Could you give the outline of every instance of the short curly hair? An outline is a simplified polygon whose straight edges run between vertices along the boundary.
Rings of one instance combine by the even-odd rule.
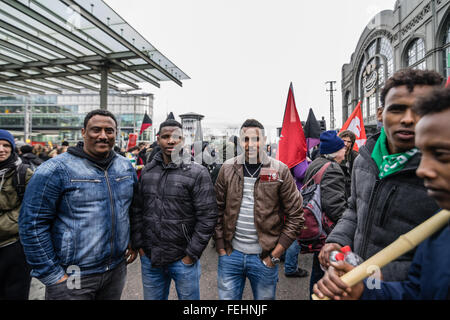
[[[411,93],[413,91],[415,86],[420,85],[439,86],[443,86],[444,82],[444,78],[438,73],[434,71],[428,70],[405,69],[397,72],[390,78],[387,81],[381,93],[380,98],[382,107],[385,107],[386,97],[389,91],[393,88],[405,85]]]
[[[89,122],[91,118],[97,115],[101,116],[108,117],[112,118],[115,123],[117,129],[118,123],[116,117],[110,112],[106,110],[101,109],[97,109],[92,111],[87,114],[84,120],[84,129],[87,129],[88,122]]]
[[[450,88],[436,88],[429,94],[417,100],[417,101],[413,107],[413,109],[418,115],[422,117],[431,114],[439,113],[450,109]]]

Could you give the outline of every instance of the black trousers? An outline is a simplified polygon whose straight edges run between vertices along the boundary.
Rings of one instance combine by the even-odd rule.
[[[51,285],[46,287],[45,299],[48,300],[120,300],[126,281],[127,267],[125,260],[114,269],[100,274],[87,275],[79,278],[79,287],[73,286],[75,282],[69,281],[65,281],[61,283]]]
[[[31,269],[27,263],[20,240],[13,244],[0,248],[0,300],[28,300],[31,281],[30,273]]]

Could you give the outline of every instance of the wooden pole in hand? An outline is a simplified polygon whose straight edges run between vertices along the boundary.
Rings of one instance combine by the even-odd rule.
[[[399,237],[396,241],[357,267],[341,277],[341,280],[351,287],[372,275],[367,271],[372,271],[374,266],[381,268],[416,247],[422,242],[444,227],[450,221],[450,211],[443,210],[409,232]],[[320,299],[314,293],[311,298],[314,300],[329,300],[328,298]]]

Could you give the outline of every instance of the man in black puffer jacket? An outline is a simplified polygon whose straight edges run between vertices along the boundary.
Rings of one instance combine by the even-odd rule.
[[[161,124],[158,139],[158,143],[161,149],[150,163],[144,168],[135,194],[135,198],[130,215],[132,244],[133,248],[140,251],[144,292],[144,300],[167,300],[171,279],[175,281],[178,296],[179,300],[200,300],[199,288],[200,268],[199,260],[214,231],[218,215],[213,183],[206,168],[192,161],[189,156],[185,159],[179,159],[178,155],[183,143],[181,124],[174,120],[169,120]]]
[[[398,238],[426,220],[438,210],[436,202],[428,196],[423,180],[415,174],[421,160],[421,155],[415,146],[415,126],[420,118],[412,109],[417,100],[443,84],[443,77],[436,72],[409,69],[396,72],[386,83],[381,95],[382,108],[378,109],[378,120],[384,122],[382,132],[368,139],[367,144],[360,149],[360,154],[354,163],[352,175],[351,196],[347,209],[327,239],[327,244],[323,247],[319,256],[320,263],[328,269],[330,252],[334,250],[339,250],[344,246],[350,246],[356,254],[366,260],[379,252]],[[405,281],[415,252],[413,249],[381,269],[385,281]]]

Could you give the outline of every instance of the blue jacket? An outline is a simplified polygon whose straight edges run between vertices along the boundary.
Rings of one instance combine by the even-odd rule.
[[[114,268],[123,261],[130,237],[129,210],[132,200],[134,187],[137,183],[137,176],[129,160],[117,155],[112,161],[106,171],[86,159],[81,158],[68,153],[64,154],[50,160],[39,166],[28,185],[19,217],[19,233],[29,265],[33,268],[31,275],[37,278],[46,285],[54,284],[63,277],[68,267],[78,267],[82,275],[101,273]]]
[[[436,234],[421,244],[417,250],[410,268],[407,280],[400,282],[381,282],[381,289],[375,289],[369,290],[366,283],[364,292],[361,299],[372,300],[445,300],[450,298],[450,223],[441,232]]]

